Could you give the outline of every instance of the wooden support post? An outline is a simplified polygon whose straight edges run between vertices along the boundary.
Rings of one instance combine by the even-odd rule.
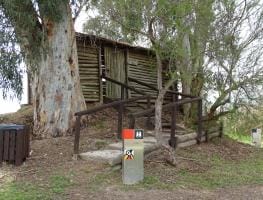
[[[176,107],[178,106],[174,105],[172,109],[171,116],[172,114],[171,119],[171,129],[170,142],[170,146],[174,148],[176,148],[176,140],[175,136],[176,130]],[[173,95],[173,102],[177,101],[176,100],[176,97],[174,93]]]
[[[208,131],[206,129],[205,134],[205,142],[208,142],[209,140],[208,135]]]
[[[202,99],[198,101],[198,130],[197,143],[199,144],[201,143],[202,133]]]
[[[121,85],[121,100],[124,100],[125,96],[125,89],[123,85]]]
[[[129,127],[130,129],[134,129],[135,127],[135,118],[132,116],[131,115],[129,122]]]
[[[221,120],[219,130],[219,137],[222,138],[223,136],[223,122]]]
[[[152,115],[148,114],[146,124],[147,129],[151,129],[152,128],[151,125],[151,116]],[[147,110],[151,108],[151,104],[150,100],[151,100],[150,96],[148,96],[147,99]]]
[[[122,134],[123,120],[123,112],[124,108],[123,110],[124,105],[122,104],[120,104],[118,110],[118,137],[117,135],[118,139],[121,139]]]
[[[79,152],[79,148],[80,132],[80,124],[81,116],[77,116],[75,127],[75,133],[74,148],[74,153],[73,158],[76,160],[78,157]]]

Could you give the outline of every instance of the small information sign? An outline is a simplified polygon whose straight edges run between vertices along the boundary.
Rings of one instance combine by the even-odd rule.
[[[134,158],[134,150],[132,149],[127,149],[129,150],[124,150],[124,160],[133,160]]]
[[[139,129],[136,129],[135,132],[135,139],[143,139],[143,130]]]
[[[123,183],[126,184],[135,184],[143,180],[144,176],[144,145],[143,141],[144,131],[141,129],[124,129],[122,133],[123,143],[123,159],[122,163],[123,167]]]

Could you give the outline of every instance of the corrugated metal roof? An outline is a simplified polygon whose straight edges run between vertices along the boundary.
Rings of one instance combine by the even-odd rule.
[[[127,48],[142,51],[150,53],[153,53],[153,49],[152,51],[151,49],[139,46],[134,46],[128,43],[114,40],[106,38],[103,37],[90,34],[86,34],[77,32],[76,33],[77,40],[88,40],[96,44],[101,44],[113,46],[123,48]]]

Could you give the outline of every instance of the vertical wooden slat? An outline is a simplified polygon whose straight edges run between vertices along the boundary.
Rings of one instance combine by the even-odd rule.
[[[121,104],[120,103],[118,110],[118,138],[121,139],[122,130],[123,124],[123,109],[124,111],[123,106],[125,105]]]
[[[4,160],[6,161],[9,160],[9,138],[10,140],[9,135],[9,130],[5,130],[4,133],[4,150],[3,154],[4,152],[3,159]]]
[[[23,136],[24,138],[23,134],[23,130],[19,129],[21,130],[17,130],[16,135],[16,142],[15,157],[15,165],[18,166],[22,164],[24,158],[23,157]]]
[[[101,55],[102,57],[101,51],[102,51],[101,47],[99,47],[98,52],[98,59],[99,75],[99,81],[100,89],[99,93],[100,97],[100,103],[103,103],[103,86],[102,77],[101,79],[102,75],[102,62]]]
[[[23,145],[22,150],[23,160],[26,158],[27,148],[26,149],[27,141],[26,140],[27,138],[25,129],[22,130],[23,140]]]
[[[106,46],[104,50],[105,58],[105,64],[107,68],[107,72],[108,70],[107,76],[120,82],[125,83],[126,78],[125,75],[125,55],[123,50],[114,48],[107,47]],[[120,86],[113,83],[111,83],[107,81],[106,85],[107,97],[115,99],[118,98],[120,98],[121,93],[121,89]]]
[[[4,134],[3,130],[0,130],[0,167],[2,164],[3,158],[3,154],[4,140]]]
[[[129,57],[130,52],[129,49],[126,49],[126,60],[127,64],[126,68],[127,72],[126,71],[127,79],[127,84],[130,85],[131,85],[129,82],[130,71],[129,67],[130,68],[129,62],[130,56]],[[127,90],[127,98],[131,98],[131,91],[129,90]]]
[[[125,59],[125,82],[128,86],[129,83],[128,78],[128,50],[126,47],[124,55]],[[125,97],[125,98],[129,98],[128,95],[128,90],[126,90]]]
[[[10,130],[9,137],[10,137],[9,148],[9,163],[12,163],[15,159],[15,146],[16,138],[15,140],[16,130]]]

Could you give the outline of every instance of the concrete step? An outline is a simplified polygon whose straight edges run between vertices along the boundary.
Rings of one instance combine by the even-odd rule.
[[[95,160],[99,162],[107,163],[112,166],[119,164],[122,162],[123,151],[122,148],[122,142],[117,142],[119,143],[113,143],[107,146],[105,150],[100,150],[87,152],[79,154],[79,157],[84,160]],[[150,153],[155,150],[158,149],[156,142],[156,139],[153,137],[145,137],[144,140],[144,153],[146,154]]]
[[[85,160],[94,160],[100,162],[107,163],[112,166],[119,164],[122,158],[122,156],[123,152],[120,150],[111,150],[107,149],[109,150],[103,150],[91,151],[79,154],[80,159]]]

